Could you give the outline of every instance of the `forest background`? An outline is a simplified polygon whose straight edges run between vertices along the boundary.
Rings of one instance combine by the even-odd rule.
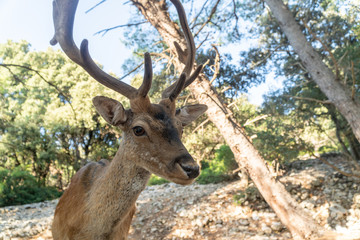
[[[184,1],[191,28],[198,46],[197,63],[205,63],[204,72],[228,108],[232,110],[232,117],[244,127],[245,131],[270,168],[277,172],[286,164],[294,160],[315,157],[331,152],[342,153],[359,171],[360,145],[348,123],[318,87],[294,51],[268,7],[262,1],[205,1],[197,4],[193,1]],[[121,96],[105,88],[92,79],[78,66],[70,61],[61,51],[51,48],[45,51],[33,50],[30,42],[10,40],[0,45],[0,206],[28,203],[59,197],[77,170],[89,161],[97,161],[103,158],[112,159],[121,140],[121,131],[106,124],[92,106],[91,99],[97,95],[105,95],[120,100],[125,106],[128,102]],[[291,1],[287,3],[307,39],[321,56],[323,61],[335,73],[339,82],[350,90],[352,99],[357,99],[359,94],[360,68],[360,20],[360,7],[357,1],[328,1]],[[134,9],[120,40],[124,46],[133,49],[133,53],[122,66],[122,75],[129,79],[132,85],[138,87],[142,78],[142,60],[144,52],[151,51],[155,67],[154,82],[150,94],[154,101],[160,98],[159,93],[176,77],[176,72],[166,51],[166,45],[147,21]],[[214,124],[204,116],[185,129],[184,143],[195,158],[201,162],[202,173],[198,180],[199,183],[217,182],[232,179],[237,176],[238,167],[231,150]],[[266,95],[260,106],[249,103],[247,96],[248,89],[263,83],[268,78],[280,79],[283,83],[281,88]],[[180,105],[195,101],[192,93],[186,90],[182,95]],[[165,181],[153,175],[150,185]],[[98,11],[109,0],[89,12]],[[116,34],[116,29],[101,34]],[[355,175],[355,172],[343,174]]]

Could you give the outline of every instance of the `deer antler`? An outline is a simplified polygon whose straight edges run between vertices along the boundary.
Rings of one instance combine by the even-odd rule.
[[[144,58],[145,65],[144,63],[145,70],[143,82],[139,89],[137,89],[111,76],[99,68],[90,56],[88,48],[88,42],[85,38],[81,44],[80,49],[75,45],[73,38],[73,27],[75,14],[78,3],[78,0],[69,0],[65,1],[53,0],[53,17],[55,29],[55,34],[52,40],[50,41],[51,45],[56,45],[58,42],[67,56],[76,63],[83,67],[92,77],[100,83],[108,87],[130,99],[133,99],[140,96],[145,98],[150,89],[152,80],[152,65],[149,53],[145,53]]]
[[[194,42],[193,36],[188,25],[186,15],[183,7],[179,0],[170,0],[175,6],[179,16],[180,24],[183,30],[187,44],[187,50],[183,51],[178,43],[174,42],[175,47],[177,51],[180,61],[184,63],[186,58],[185,66],[179,79],[170,86],[164,90],[162,94],[162,98],[170,98],[171,101],[174,101],[181,91],[191,84],[198,76],[202,69],[202,65],[199,65],[193,73],[194,74],[190,75],[194,65],[196,48]],[[183,86],[180,88],[179,86]]]

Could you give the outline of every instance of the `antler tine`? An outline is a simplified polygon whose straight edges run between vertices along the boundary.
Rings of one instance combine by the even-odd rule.
[[[171,0],[177,10],[179,16],[180,24],[183,30],[185,37],[187,43],[186,60],[185,66],[181,74],[185,73],[187,77],[183,86],[182,90],[192,83],[197,77],[202,69],[202,66],[198,66],[194,73],[191,76],[190,74],[194,64],[196,48],[192,34],[188,25],[186,15],[183,6],[179,0]],[[179,88],[176,86],[181,83],[179,78],[177,81],[163,91],[162,98],[167,98],[174,95],[172,92]],[[182,50],[178,43],[174,42],[175,47],[177,51],[181,62],[185,62],[184,59],[185,51]]]
[[[183,89],[185,84],[186,78],[186,73],[182,73],[179,78],[178,82],[175,86],[169,97],[170,101],[172,101],[172,102],[176,99]]]
[[[138,95],[144,97],[146,97],[151,87],[153,73],[152,70],[152,64],[150,55],[147,51],[144,56],[144,76],[142,84],[139,88],[138,91]]]
[[[61,47],[67,56],[76,63],[83,67],[92,77],[100,83],[108,87],[130,99],[132,99],[140,95],[145,97],[151,85],[151,78],[152,70],[148,68],[151,67],[151,59],[145,54],[145,76],[143,84],[138,90],[135,88],[113,77],[100,69],[90,56],[88,49],[88,40],[83,40],[79,49],[74,42],[73,37],[73,27],[76,9],[78,4],[78,0],[53,0],[53,17],[55,29],[55,34],[53,38],[50,42],[53,45],[59,43]]]
[[[73,40],[73,26],[74,18],[78,1],[79,0],[71,1],[65,1],[67,2],[53,0],[53,20],[54,24],[55,32],[54,36],[50,42],[51,45],[55,45],[59,42],[60,46],[69,58],[79,65],[83,64],[81,60],[80,52]]]
[[[179,18],[180,24],[184,33],[187,44],[187,59],[185,67],[182,72],[185,73],[189,76],[190,76],[191,70],[192,70],[195,59],[195,55],[196,49],[193,36],[188,25],[187,18],[183,6],[179,0],[171,0],[172,4],[173,3],[177,10]],[[179,45],[178,47],[180,49],[181,49]]]

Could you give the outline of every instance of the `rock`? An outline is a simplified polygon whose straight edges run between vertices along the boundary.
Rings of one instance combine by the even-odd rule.
[[[300,197],[301,200],[304,200],[308,198],[309,197],[309,193],[307,192],[303,192]]]
[[[245,239],[271,239],[284,240],[291,239],[291,235],[280,222],[275,214],[259,196],[251,181],[247,189],[240,187],[240,180],[235,182],[204,185],[195,184],[187,186],[182,186],[171,183],[155,186],[148,186],[141,194],[137,202],[137,208],[136,215],[133,220],[129,239],[222,239],[226,240]],[[355,182],[350,178],[346,178],[334,173],[331,168],[317,160],[301,161],[298,169],[293,169],[281,178],[281,182],[286,183],[288,190],[297,197],[302,207],[306,208],[319,223],[323,226],[344,232],[351,229],[359,229],[360,215],[360,202],[359,183]],[[39,239],[51,239],[51,237],[39,236],[37,234],[45,231],[50,233],[52,218],[57,201],[44,201],[46,202],[25,205],[0,208],[0,240],[21,239],[35,239],[34,234]],[[235,203],[233,196],[241,191],[247,196],[242,205]],[[336,163],[341,169],[348,170],[341,165],[347,161],[340,161]]]
[[[319,187],[323,186],[325,179],[324,177],[318,177],[317,179],[312,182],[311,183],[312,186],[316,188]]]
[[[267,226],[268,225],[264,225],[261,227],[261,231],[268,235],[270,235],[272,233],[272,229]]]
[[[251,218],[253,219],[251,220],[257,221],[261,218],[257,215],[253,213]]]
[[[353,204],[354,208],[360,208],[360,193],[358,193],[354,195],[353,198]]]
[[[339,220],[343,219],[346,214],[346,209],[344,209],[341,205],[334,203],[329,207],[330,216],[332,219]]]
[[[280,231],[283,227],[282,223],[280,222],[272,222],[271,225],[271,229],[275,231]]]
[[[240,225],[244,226],[248,226],[249,225],[249,221],[246,219],[241,219],[238,221]]]

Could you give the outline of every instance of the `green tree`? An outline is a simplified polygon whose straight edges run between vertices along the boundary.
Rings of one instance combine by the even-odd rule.
[[[24,41],[18,43],[10,41],[0,46],[0,99],[2,107],[0,111],[1,120],[0,129],[0,165],[8,169],[18,166],[31,166],[31,170],[35,174],[37,181],[43,185],[56,181],[50,177],[57,178],[57,184],[60,188],[69,181],[74,172],[90,160],[97,160],[114,155],[118,145],[120,133],[107,125],[99,116],[92,105],[91,99],[97,95],[104,95],[119,99],[119,96],[92,80],[80,67],[70,61],[59,52],[49,48],[46,52],[39,52],[31,51],[30,44]]]

